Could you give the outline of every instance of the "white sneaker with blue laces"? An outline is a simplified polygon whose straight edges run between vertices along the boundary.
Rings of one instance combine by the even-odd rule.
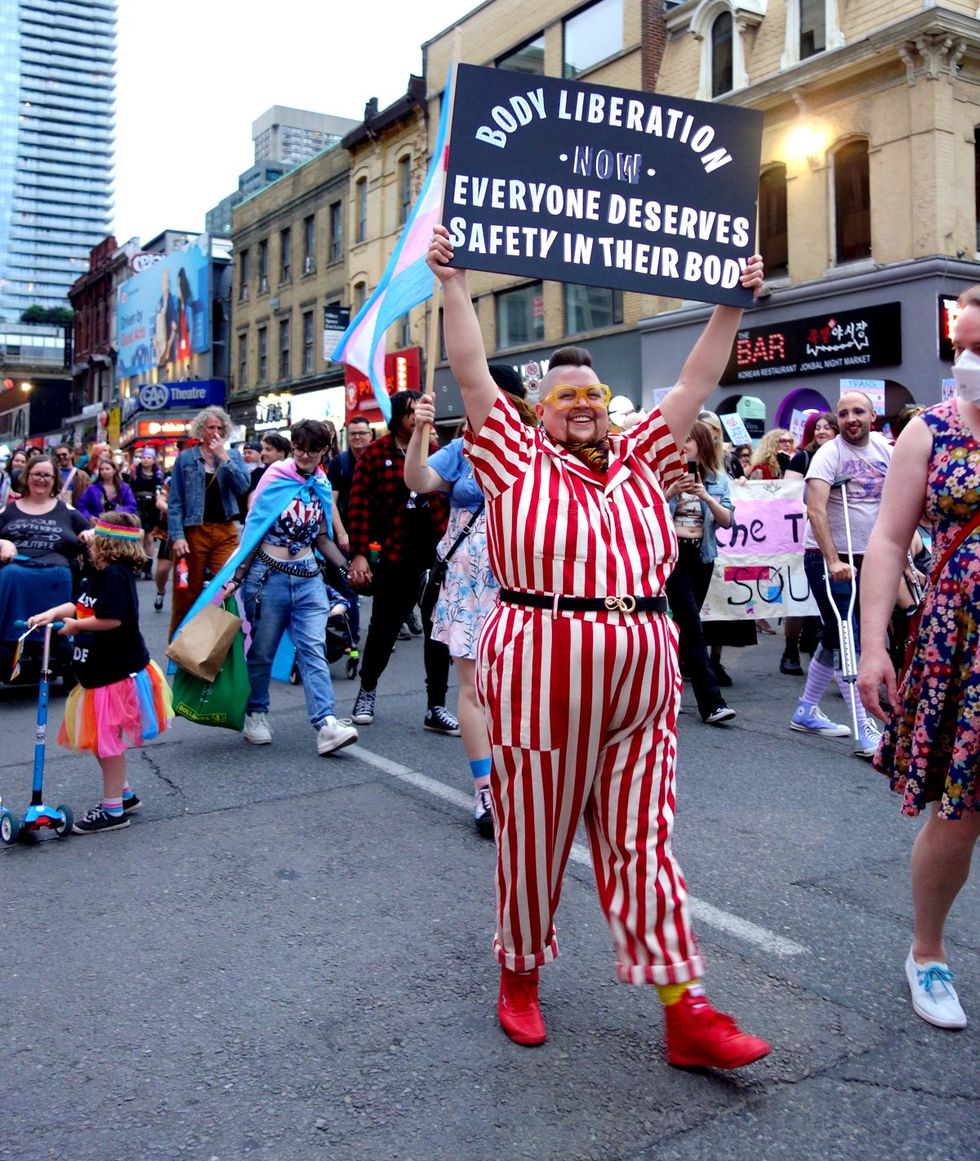
[[[947,964],[933,961],[923,964],[916,962],[910,949],[905,965],[914,1010],[924,1020],[938,1027],[949,1029],[960,1029],[966,1027],[967,1019],[952,985],[954,977]]]

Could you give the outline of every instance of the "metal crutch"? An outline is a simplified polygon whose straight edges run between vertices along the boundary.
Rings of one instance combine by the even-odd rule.
[[[837,658],[842,677],[848,688],[850,701],[853,736],[856,743],[861,742],[857,710],[857,696],[856,685],[858,665],[853,614],[857,596],[857,569],[854,563],[846,486],[851,477],[839,477],[831,485],[831,490],[840,487],[841,491],[848,563],[851,569],[850,592],[846,617],[842,617],[834,597],[829,567],[824,563],[824,580],[829,601],[838,625],[839,643]]]

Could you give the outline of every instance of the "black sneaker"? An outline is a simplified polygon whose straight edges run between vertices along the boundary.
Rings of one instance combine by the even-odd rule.
[[[91,809],[80,819],[75,821],[72,828],[72,833],[80,835],[100,833],[123,828],[130,826],[130,820],[125,814],[111,815],[100,805]]]
[[[491,808],[489,787],[482,787],[478,790],[474,810],[474,821],[477,832],[484,838],[494,839],[494,826]]]
[[[459,721],[443,706],[434,706],[427,710],[424,721],[424,729],[448,736],[460,736]]]
[[[407,623],[403,623],[398,631],[397,638],[398,641],[404,641],[411,640],[413,636]]]
[[[357,695],[352,714],[352,721],[358,725],[372,724],[374,717],[376,691],[367,691],[361,688]]]
[[[703,720],[706,724],[719,725],[736,717],[736,711],[725,704],[721,704],[708,714],[703,715]]]
[[[165,598],[165,594],[158,591],[155,596],[153,604],[154,610],[158,612],[163,609]]]
[[[141,799],[134,793],[127,797],[124,796],[122,806],[125,815],[136,811],[141,807]]]

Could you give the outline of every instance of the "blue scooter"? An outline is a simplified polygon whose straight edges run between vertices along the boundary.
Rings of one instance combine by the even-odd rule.
[[[42,627],[44,633],[41,672],[39,684],[32,795],[30,806],[22,818],[3,807],[0,798],[0,838],[4,845],[10,845],[43,828],[49,828],[61,839],[72,833],[73,817],[71,810],[65,805],[50,807],[43,801],[43,778],[46,742],[46,730],[49,698],[51,633],[63,627],[64,622],[56,621]],[[17,622],[17,628],[25,630],[20,639],[22,643],[35,629],[29,628],[25,622]]]

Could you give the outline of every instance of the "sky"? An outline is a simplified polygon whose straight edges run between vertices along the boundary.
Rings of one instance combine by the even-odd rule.
[[[238,175],[254,163],[251,122],[275,104],[362,120],[366,101],[376,96],[382,109],[405,94],[410,73],[422,74],[421,45],[477,6],[479,0],[424,0],[420,5],[387,0],[380,4],[341,0],[237,0],[170,0],[163,6],[143,0],[118,0],[115,219],[114,233],[119,244],[135,236],[146,242],[166,228],[202,233],[205,213],[237,187]]]

